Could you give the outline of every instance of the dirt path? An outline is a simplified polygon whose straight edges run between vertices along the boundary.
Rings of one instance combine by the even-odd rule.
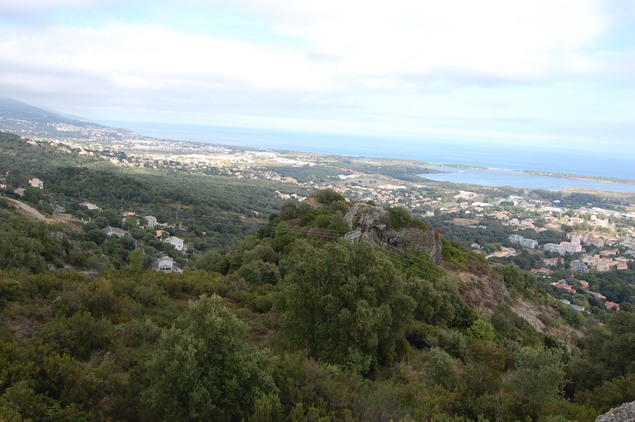
[[[32,219],[49,223],[52,223],[53,221],[47,218],[38,211],[32,207],[20,201],[9,198],[4,198],[7,202],[17,208],[18,212]]]

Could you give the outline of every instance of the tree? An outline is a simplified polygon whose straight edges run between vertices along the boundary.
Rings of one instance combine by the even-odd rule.
[[[147,373],[150,384],[144,395],[151,405],[162,412],[165,420],[194,421],[239,421],[250,415],[257,399],[275,390],[270,363],[265,355],[244,341],[247,328],[223,305],[221,297],[203,297],[191,304],[186,315],[177,321],[176,325],[163,334],[159,344],[159,349],[147,365]]]
[[[476,340],[480,340],[489,342],[494,340],[496,333],[494,328],[487,318],[482,316],[477,319],[474,322],[467,330],[467,334],[472,338]]]
[[[564,365],[561,360],[561,355],[557,350],[551,349],[545,349],[541,347],[529,346],[520,349],[515,356],[516,360],[515,369],[508,374],[507,382],[510,387],[517,391],[528,399],[538,403],[544,403],[558,398],[564,384]]]
[[[332,189],[328,188],[327,189],[319,190],[315,195],[318,201],[323,204],[330,204],[337,201],[345,201],[345,197]]]
[[[287,274],[281,285],[281,290],[274,304],[278,310],[284,312],[281,318],[281,330],[294,348],[304,348],[308,356],[347,367],[364,374],[394,359],[399,344],[405,341],[404,329],[412,319],[413,300],[405,294],[403,276],[394,267],[386,253],[366,243],[353,244],[343,241],[329,243],[319,250],[305,241],[298,241],[287,260]]]
[[[595,387],[603,380],[608,380],[618,376],[624,376],[630,373],[635,373],[635,313],[619,311],[611,315],[604,327],[594,327],[589,330],[585,338],[581,339],[580,344],[582,351],[581,359],[575,359],[572,364],[573,379],[578,388],[589,389]]]

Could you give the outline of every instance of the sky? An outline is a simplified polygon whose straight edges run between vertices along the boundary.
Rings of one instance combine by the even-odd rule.
[[[95,121],[130,121],[193,124],[365,134],[376,134],[481,142],[603,148],[635,154],[635,0],[274,0],[0,0],[0,95]]]

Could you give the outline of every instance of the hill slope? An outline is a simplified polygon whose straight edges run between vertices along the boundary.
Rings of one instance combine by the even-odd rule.
[[[10,98],[0,97],[0,131],[7,131],[22,135],[47,137],[52,136],[71,136],[77,138],[88,138],[96,133],[109,135],[114,139],[120,139],[126,131],[105,126],[66,116],[39,108]]]

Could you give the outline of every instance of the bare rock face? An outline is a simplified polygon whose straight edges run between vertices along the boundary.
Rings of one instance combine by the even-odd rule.
[[[376,244],[391,251],[404,255],[408,250],[425,252],[438,266],[442,261],[442,242],[440,233],[435,229],[424,230],[417,228],[404,228],[396,231],[388,226],[389,214],[387,210],[383,208],[363,203],[355,203],[345,217],[350,229],[354,231],[354,235],[365,241]]]
[[[629,402],[631,403],[626,403],[621,406],[617,408],[612,409],[608,412],[604,414],[597,417],[595,422],[635,422],[635,402]]]

